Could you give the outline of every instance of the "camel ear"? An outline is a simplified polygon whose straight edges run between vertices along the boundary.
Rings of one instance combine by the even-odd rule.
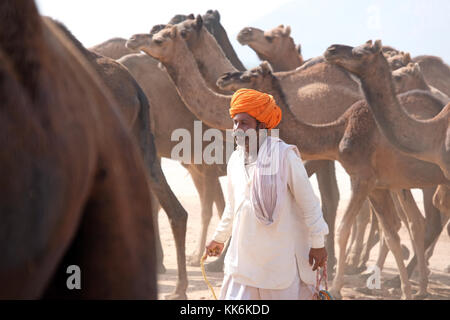
[[[372,40],[369,40],[365,43],[368,44],[372,45]]]
[[[298,44],[296,47],[297,52],[298,50],[299,55],[303,54],[302,53],[302,49],[301,44]]]
[[[286,26],[286,28],[284,30],[284,35],[287,37],[289,37],[291,33],[291,28],[290,26]]]
[[[176,38],[178,29],[177,28],[176,26],[172,26],[170,30],[170,33],[169,34],[171,39],[172,39]]]
[[[373,52],[377,52],[375,53],[381,52],[382,48],[382,44],[381,40],[376,40],[372,48],[373,48]]]
[[[414,74],[420,74],[421,72],[421,71],[420,67],[418,63],[413,63],[413,66],[412,66]]]
[[[273,72],[273,70],[269,62],[267,61],[263,61],[260,65],[260,69],[262,74],[265,75],[272,74]]]
[[[220,21],[220,17],[221,18],[219,13],[218,10],[214,10],[214,16],[216,17],[217,21]]]
[[[195,29],[196,27],[197,32],[198,31],[202,28],[203,24],[203,20],[201,16],[202,15],[197,15]]]
[[[187,18],[188,19],[192,20],[195,19],[195,15],[192,13],[188,15]]]
[[[411,53],[406,53],[404,56],[404,58],[407,63],[412,62],[412,60],[410,54]]]

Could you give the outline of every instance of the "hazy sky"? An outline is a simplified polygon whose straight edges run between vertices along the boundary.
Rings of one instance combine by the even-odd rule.
[[[293,38],[297,44],[301,42],[304,58],[309,58],[320,55],[330,45],[334,43],[358,45],[369,39],[382,39],[384,44],[391,45],[401,50],[411,52],[412,56],[423,54],[440,55],[448,64],[450,60],[450,21],[449,17],[450,7],[450,0],[338,0],[259,0],[255,1],[241,0],[189,0],[37,0],[41,13],[62,21],[85,46],[89,47],[114,37],[128,38],[135,33],[148,32],[154,24],[166,23],[176,14],[203,14],[209,9],[219,10],[222,22],[238,55],[247,67],[254,67],[259,61],[251,49],[236,42],[236,35],[243,27],[250,26],[261,28],[265,30],[273,28],[280,24],[291,25]]]
[[[229,33],[238,32],[249,21],[253,21],[268,14],[284,4],[293,0],[261,0],[255,1],[233,0],[216,1],[212,0],[193,0],[189,1],[183,0],[65,0],[36,0],[42,14],[51,16],[65,23],[71,30],[87,46],[92,46],[109,38],[117,36],[126,38],[136,33],[148,32],[154,24],[166,23],[176,14],[203,14],[210,9],[218,10],[221,15],[221,21]]]

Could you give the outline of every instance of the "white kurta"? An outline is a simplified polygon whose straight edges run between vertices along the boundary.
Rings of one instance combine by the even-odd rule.
[[[289,150],[286,156],[285,175],[287,176],[288,190],[279,201],[281,205],[277,207],[277,219],[270,225],[265,225],[260,222],[255,215],[250,200],[250,191],[252,172],[254,164],[244,168],[244,153],[242,148],[237,148],[230,157],[227,168],[227,186],[228,196],[225,209],[220,222],[213,236],[213,240],[223,243],[232,235],[230,246],[225,259],[225,280],[230,276],[233,282],[254,288],[279,290],[290,288],[299,276],[300,282],[309,285],[315,285],[315,273],[309,263],[309,251],[311,247],[320,248],[324,246],[324,237],[328,232],[328,227],[323,218],[319,200],[314,193],[305,169],[301,160],[293,150]]]

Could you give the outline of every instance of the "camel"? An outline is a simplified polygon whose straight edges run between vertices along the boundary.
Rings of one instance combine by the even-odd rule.
[[[367,141],[374,139],[372,145],[384,138],[376,129],[375,123],[360,117],[371,115],[366,106],[363,113],[359,107],[364,101],[344,114],[343,119],[328,127],[324,125],[307,125],[318,132],[300,132],[306,124],[299,122],[289,109],[285,110],[280,132],[282,139],[288,142],[295,141],[307,159],[325,159],[341,161],[352,177],[354,195],[341,227],[340,243],[341,249],[346,247],[349,228],[363,201],[369,194],[372,203],[379,214],[377,215],[385,233],[390,248],[396,258],[400,271],[404,296],[411,298],[411,290],[401,255],[401,250],[398,235],[396,235],[399,225],[395,223],[395,208],[390,197],[389,189],[397,189],[417,187],[416,185],[427,187],[448,182],[438,167],[432,164],[404,156],[395,149],[387,149],[391,146],[385,141],[378,153],[366,148],[367,142],[358,145],[358,141]],[[185,42],[177,33],[177,26],[170,26],[142,42],[139,46],[141,50],[162,62],[176,86],[187,107],[202,120],[214,127],[225,129],[230,126],[226,108],[232,97],[215,93],[207,87]],[[414,211],[410,220],[416,241],[416,251],[419,257],[424,257],[422,243],[419,238],[423,235],[423,224]],[[376,158],[384,170],[374,170],[370,165],[376,165],[375,159],[366,159],[355,161],[353,149],[360,145],[365,147],[360,156]],[[422,272],[421,289],[420,295],[427,291],[424,258],[419,260]],[[343,259],[340,259],[337,272],[336,288],[340,289],[342,285],[343,267]],[[437,108],[441,107],[440,103],[428,94],[428,102]],[[302,139],[298,142],[298,137],[317,137],[319,143],[308,143],[308,139]],[[415,109],[417,102],[406,95],[405,103],[415,102],[410,107]],[[381,161],[391,154],[393,158],[391,162]],[[352,132],[362,131],[358,137],[353,137]],[[357,122],[347,130],[347,123],[352,123]],[[345,255],[345,249],[340,251],[340,258]],[[422,108],[413,112],[425,112]],[[366,135],[370,127],[374,129]],[[417,99],[423,99],[422,94]],[[385,206],[387,213],[382,210]],[[180,55],[184,59],[177,59]],[[359,165],[363,168],[354,168]],[[313,157],[319,153],[319,157]]]
[[[116,61],[87,50],[72,34],[65,26],[58,22],[54,22],[66,36],[92,65],[106,86],[113,95],[125,120],[137,139],[145,160],[150,176],[150,185],[154,195],[152,213],[157,224],[158,203],[161,203],[170,220],[177,250],[178,280],[175,290],[172,294],[167,295],[167,299],[182,299],[186,297],[187,279],[185,249],[185,244],[187,213],[182,206],[172,191],[165,178],[160,165],[160,159],[156,156],[158,152],[154,142],[155,123],[157,119],[149,106],[146,95],[133,77],[126,68]],[[162,245],[160,241],[158,228],[155,228],[157,255],[157,272],[165,272],[162,262]]]
[[[157,299],[155,255],[150,192],[146,169],[138,148],[119,112],[116,102],[90,65],[52,21],[41,18],[33,1],[4,0],[0,2],[2,17],[0,29],[0,93],[1,117],[0,134],[3,151],[0,155],[1,192],[0,209],[1,220],[0,299],[68,298],[74,299]],[[82,290],[67,290],[68,268],[71,264],[81,268]]]
[[[409,64],[394,71],[392,73],[396,93],[404,92],[417,89],[418,90],[423,90],[428,91],[435,97],[441,101],[444,105],[450,102],[450,98],[446,94],[435,88],[427,84],[426,82],[419,64],[415,63],[409,63]]]
[[[450,68],[440,57],[424,55],[411,58],[410,54],[393,49],[389,51],[382,50],[384,55],[385,55],[392,70],[395,70],[408,65],[410,63],[417,63],[421,69],[426,83],[444,93],[445,95],[450,96]]]
[[[440,57],[432,56],[417,56],[412,59],[413,62],[418,63],[423,73],[425,79],[428,84],[434,87],[444,93],[448,96],[450,96],[450,69],[449,65],[444,62]]]
[[[118,59],[128,54],[137,53],[139,52],[125,47],[125,45],[127,40],[122,38],[113,38],[104,42],[89,48],[89,50],[100,55],[114,59]]]
[[[384,57],[385,56],[392,71],[394,71],[398,69],[407,66],[410,62],[411,64],[412,60],[410,54],[402,51],[397,52],[393,51],[389,51],[388,53],[383,52]]]
[[[300,45],[296,46],[291,36],[291,26],[278,25],[280,26],[268,31],[264,31],[257,28],[247,27],[241,30],[238,35],[237,39],[241,45],[247,45],[253,49],[260,60],[269,62],[275,72],[282,71],[288,71],[296,68],[300,66],[304,63]]]
[[[159,62],[145,54],[131,54],[117,60],[126,67],[142,87],[153,107],[150,111],[151,117],[154,121],[154,127],[155,144],[158,151],[158,157],[171,158],[171,152],[179,141],[171,141],[171,136],[175,129],[183,128],[189,131],[194,138],[194,121],[198,120],[187,108],[179,96],[177,91],[166,72],[158,67]],[[194,164],[191,160],[191,164],[182,164],[189,172],[198,191],[201,203],[202,229],[197,248],[193,254],[188,257],[188,265],[198,266],[204,249],[208,225],[213,213],[213,205],[215,201],[219,216],[223,212],[225,205],[223,194],[218,178],[227,173],[223,165]],[[209,128],[203,125],[203,131]],[[128,45],[132,46],[131,41]]]
[[[363,90],[370,107],[373,112],[378,125],[391,144],[403,152],[418,159],[438,164],[448,179],[450,179],[450,103],[440,113],[430,120],[419,120],[411,118],[402,108],[395,96],[390,69],[385,57],[378,51],[382,41],[377,40],[373,45],[369,42],[362,46],[358,47],[353,51],[352,47],[338,45],[330,47],[326,52],[326,59],[334,64],[340,65],[360,78]],[[379,87],[367,80],[368,70],[372,71],[376,69],[385,86],[375,92],[374,87]],[[362,63],[369,64],[371,68],[363,67]],[[385,93],[381,96],[379,92]]]
[[[392,72],[395,88],[397,94],[406,92],[412,90],[424,90],[430,92],[435,97],[441,101],[443,105],[447,104],[450,100],[444,93],[426,83],[422,73],[418,64],[410,62],[407,66],[401,67]],[[364,219],[353,226],[352,233],[352,240],[349,242],[353,244],[353,248],[348,255],[348,264],[350,268],[346,268],[347,272],[358,272],[365,269],[365,264],[368,259],[370,250],[376,243],[376,239],[368,238],[368,246],[362,254],[363,249],[362,246],[366,225],[368,221],[366,214],[360,214],[357,218]],[[426,226],[427,230],[426,235],[427,239],[426,244],[431,239],[436,239],[432,248],[429,248],[428,259],[431,257],[436,240],[442,229],[442,225],[439,219],[440,215],[434,208],[429,208],[425,211],[427,223]],[[390,56],[383,51],[392,70],[398,60],[402,64],[407,61],[410,61],[409,54],[401,53],[390,51]],[[386,243],[384,241],[381,251],[384,258],[379,258],[377,265],[381,270],[385,257],[388,252]],[[408,267],[408,274],[411,274],[412,268],[415,264],[414,258]],[[403,246],[404,254],[407,260],[408,255],[407,248]],[[373,229],[370,236],[376,237]],[[430,204],[431,198],[428,197],[427,200]],[[376,217],[374,222],[377,224]],[[434,194],[435,190],[430,193]],[[426,192],[424,189],[424,197]]]

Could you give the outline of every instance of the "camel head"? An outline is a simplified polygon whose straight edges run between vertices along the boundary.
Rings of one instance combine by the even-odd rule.
[[[216,10],[209,10],[202,16],[205,28],[213,35],[216,36],[217,32],[224,29],[220,22],[220,15],[218,11]]]
[[[386,58],[390,66],[393,71],[406,66],[410,63],[413,62],[409,53],[401,52],[397,53],[390,56]]]
[[[272,58],[280,54],[287,49],[291,49],[298,52],[298,48],[296,48],[293,40],[290,36],[291,32],[291,27],[289,26],[279,25],[279,26],[271,30],[265,32],[259,29],[253,28],[244,28],[238,35],[238,41],[243,45],[249,45],[258,54],[259,58],[263,60],[266,58]]]
[[[219,78],[216,83],[219,88],[223,90],[231,91],[235,91],[242,88],[246,88],[264,91],[267,87],[272,81],[273,75],[273,71],[271,66],[267,61],[263,61],[258,67],[246,71],[230,72],[226,73]]]
[[[253,42],[263,41],[262,38],[264,38],[264,31],[260,29],[251,27],[248,27],[244,28],[238,33],[237,38],[238,42],[242,45],[248,45]]]
[[[135,50],[142,50],[142,48],[149,44],[149,43],[151,39],[151,34],[135,34],[126,42],[125,46],[130,49]]]
[[[164,63],[166,60],[171,58],[175,54],[174,43],[174,39],[176,39],[178,35],[178,31],[177,26],[167,25],[165,28],[154,34],[147,34],[147,36],[141,40],[138,37],[135,41],[133,40],[134,36],[127,42],[127,47],[131,42],[131,45],[138,46],[137,50],[138,49],[159,60]]]
[[[168,23],[169,24],[174,25],[182,22],[186,20],[188,20],[195,19],[195,18],[194,14],[184,15],[180,14],[176,14]]]
[[[380,40],[375,41],[373,44],[371,40],[360,46],[356,47],[341,45],[332,45],[325,51],[324,56],[327,62],[340,66],[357,76],[362,76],[373,72],[370,67],[374,65],[374,62],[381,58],[385,60],[385,59],[382,53],[382,44]]]
[[[203,21],[202,17],[199,15],[195,18],[186,20],[176,25],[176,26],[178,30],[178,34],[185,40],[189,47],[191,47],[196,44],[197,38],[198,40],[199,35],[203,28]]]
[[[422,73],[420,67],[417,63],[409,63],[408,65],[400,68],[392,72],[392,76],[394,81],[395,88],[397,93],[402,93],[411,90],[420,88],[426,83]]]
[[[150,34],[152,35],[157,33],[163,29],[166,28],[167,25],[165,24],[159,24],[154,26],[153,26],[151,30],[150,29]]]

